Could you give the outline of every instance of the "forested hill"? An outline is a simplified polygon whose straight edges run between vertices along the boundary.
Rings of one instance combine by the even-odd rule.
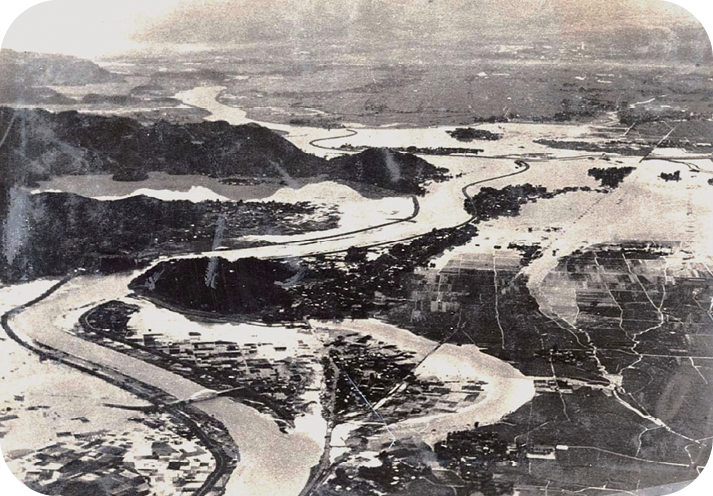
[[[425,193],[423,185],[426,181],[446,179],[447,169],[437,168],[425,160],[412,154],[399,152],[385,148],[370,148],[356,154],[337,157],[330,160],[334,176],[339,179],[375,186],[402,193],[411,194],[421,194]]]
[[[219,177],[280,178],[284,184],[295,185],[293,178],[315,178],[346,183],[353,188],[383,195],[423,194],[426,181],[444,179],[446,172],[413,155],[381,149],[370,149],[358,154],[327,160],[304,152],[276,133],[257,124],[234,126],[224,122],[206,122],[181,125],[160,121],[148,126],[126,117],[109,117],[73,112],[52,113],[37,109],[12,109],[0,107],[0,125],[5,138],[0,150],[0,214],[5,221],[0,229],[0,250],[6,257],[0,264],[0,278],[34,277],[52,273],[52,262],[62,274],[84,256],[83,267],[93,266],[98,255],[135,255],[146,251],[151,243],[119,248],[117,234],[126,234],[130,240],[144,239],[130,229],[133,220],[140,229],[146,228],[149,220],[156,225],[147,231],[164,233],[171,250],[184,250],[185,223],[177,227],[171,224],[173,218],[192,219],[204,209],[192,205],[185,213],[179,203],[147,199],[108,203],[69,195],[34,195],[13,186],[31,187],[39,181],[66,175],[111,174],[115,180],[141,182],[151,172]],[[280,224],[278,218],[289,206],[271,209],[261,217],[263,226]],[[242,219],[243,206],[210,207],[217,211],[227,208],[240,226],[249,218]],[[308,226],[305,219],[294,219],[301,230],[332,228],[327,218],[317,226]],[[61,226],[77,227],[69,235]],[[112,234],[112,227],[127,226]],[[203,225],[195,219],[187,224]],[[282,226],[289,231],[296,226]]]
[[[67,193],[47,193],[31,194],[25,190],[13,190],[14,205],[3,227],[11,231],[0,239],[0,281],[15,282],[47,276],[62,276],[77,268],[108,272],[133,268],[139,261],[150,259],[161,254],[186,253],[214,249],[216,231],[221,230],[220,246],[229,249],[243,246],[242,236],[266,234],[283,235],[337,228],[339,216],[334,209],[306,202],[288,203],[273,202],[165,201],[144,196],[137,196],[111,201],[104,201]]]
[[[192,174],[219,177],[241,176],[282,178],[289,184],[291,178],[324,176],[327,180],[343,180],[371,185],[402,194],[420,194],[425,181],[444,178],[444,171],[410,154],[368,150],[355,157],[341,157],[330,161],[304,152],[276,133],[257,124],[231,125],[224,121],[187,124],[176,124],[160,121],[146,126],[131,118],[83,114],[73,111],[54,114],[43,110],[0,108],[0,128],[9,129],[5,144],[0,150],[0,162],[5,169],[2,176],[11,184],[30,185],[57,175],[109,173],[118,181],[139,181],[146,178],[148,172],[157,171],[173,174]]]

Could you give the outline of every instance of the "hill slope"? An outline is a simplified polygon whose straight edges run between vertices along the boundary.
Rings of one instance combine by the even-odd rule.
[[[194,174],[215,177],[245,176],[258,178],[277,177],[290,184],[292,178],[323,176],[327,179],[348,181],[375,186],[401,194],[423,194],[422,183],[430,179],[442,179],[446,171],[410,154],[371,149],[358,154],[327,160],[304,152],[287,140],[270,130],[257,124],[231,125],[223,121],[188,124],[171,124],[163,120],[146,126],[131,118],[99,116],[70,111],[55,114],[37,109],[12,109],[0,107],[0,128],[9,129],[5,146],[0,149],[0,161],[7,169],[1,172],[10,184],[31,185],[54,176],[111,173],[115,180],[140,181],[153,171],[174,174]]]
[[[70,86],[101,83],[121,82],[123,78],[119,75],[110,72],[90,61],[69,56],[16,51],[3,48],[0,52],[0,103],[61,104],[74,103],[73,99],[64,96],[47,86]]]

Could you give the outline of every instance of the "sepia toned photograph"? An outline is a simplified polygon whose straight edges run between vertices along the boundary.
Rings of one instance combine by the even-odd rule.
[[[126,496],[649,496],[710,494],[713,435],[713,48],[701,20],[678,4],[659,0],[54,0],[28,5],[8,17],[0,54],[0,473],[0,493],[13,495]]]

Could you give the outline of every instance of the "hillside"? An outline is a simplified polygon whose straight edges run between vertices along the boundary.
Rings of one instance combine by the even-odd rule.
[[[257,124],[231,125],[223,121],[188,124],[171,124],[163,120],[146,126],[131,118],[98,116],[70,111],[55,114],[37,109],[18,109],[0,108],[0,127],[10,129],[6,141],[7,145],[0,150],[0,158],[7,170],[1,172],[10,184],[32,185],[55,176],[106,173],[113,174],[114,180],[141,181],[150,171],[172,174],[192,174],[223,178],[233,176],[264,178],[277,177],[290,184],[292,178],[324,176],[328,180],[343,180],[375,186],[401,194],[417,194],[423,192],[421,184],[430,179],[443,178],[444,171],[412,155],[381,150],[367,150],[359,154],[327,160],[304,152],[287,140],[270,130]]]
[[[12,207],[7,224],[12,227],[12,235],[6,237],[0,264],[0,278],[6,281],[16,281],[38,277],[63,275],[76,268],[108,272],[134,267],[140,260],[149,259],[159,254],[204,251],[216,247],[232,248],[242,246],[241,236],[270,233],[280,235],[336,228],[339,216],[333,210],[305,202],[290,203],[268,202],[164,201],[144,196],[138,196],[112,201],[102,201],[67,193],[51,193],[31,194],[23,190],[14,189]],[[222,233],[215,247],[216,232]]]
[[[246,258],[231,262],[221,258],[199,258],[162,262],[137,278],[128,286],[137,292],[158,298],[163,302],[173,306],[206,312],[224,314],[249,314],[258,313],[268,308],[289,307],[293,300],[287,289],[283,287],[298,273],[298,269],[286,262]],[[209,285],[205,275],[212,273]]]
[[[176,125],[161,121],[149,126],[145,126],[130,118],[87,115],[72,111],[54,114],[41,110],[0,108],[0,125],[6,128],[14,121],[7,139],[9,146],[0,151],[7,158],[8,176],[13,183],[27,185],[59,175],[102,173],[111,173],[118,180],[142,180],[147,172],[158,171],[173,174],[194,174],[222,177],[234,175],[281,177],[285,174],[297,177],[324,173],[326,161],[305,153],[272,131],[257,125],[232,126],[224,122]]]
[[[0,52],[0,103],[59,104],[73,103],[74,100],[60,94],[47,86],[72,86],[89,84],[119,82],[123,80],[121,76],[110,72],[90,61],[69,56],[16,51],[3,48]]]
[[[30,187],[55,176],[97,174],[112,174],[115,180],[140,182],[151,172],[219,177],[279,178],[287,185],[294,184],[294,178],[319,177],[382,195],[423,194],[425,181],[443,179],[446,172],[413,155],[378,149],[372,149],[328,161],[304,152],[276,133],[256,124],[233,126],[225,122],[205,122],[179,125],[161,121],[147,126],[129,118],[99,116],[71,111],[54,114],[40,109],[12,109],[0,107],[0,127],[8,130],[4,145],[0,149],[0,214],[8,220],[3,226],[2,248],[6,255],[0,267],[0,277],[9,280],[62,274],[75,267],[99,268],[113,257],[130,260],[160,252],[182,252],[209,248],[218,214],[227,218],[230,238],[250,234],[284,234],[332,228],[337,220],[326,214],[315,217],[314,207],[298,204],[248,204],[168,202],[142,197],[106,202],[69,194],[31,194],[15,186]]]
[[[345,155],[331,159],[329,163],[335,166],[334,174],[336,178],[387,189],[406,194],[423,194],[425,191],[422,185],[427,180],[442,180],[446,178],[447,169],[438,168],[426,161],[412,154],[398,152],[383,148],[372,148],[353,155]]]

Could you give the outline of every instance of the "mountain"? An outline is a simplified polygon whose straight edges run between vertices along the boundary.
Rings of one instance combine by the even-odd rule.
[[[362,184],[375,186],[407,194],[424,194],[422,183],[430,179],[438,180],[445,178],[446,169],[438,168],[426,161],[412,154],[398,152],[384,148],[372,148],[356,154],[337,157],[330,160],[330,164],[335,166],[334,174],[337,178]]]
[[[47,193],[33,194],[17,188],[12,191],[13,202],[6,226],[11,232],[3,239],[0,261],[0,280],[18,281],[47,276],[61,276],[76,268],[108,272],[135,267],[141,260],[153,258],[158,254],[212,250],[217,230],[222,233],[221,247],[231,248],[243,245],[239,237],[267,233],[280,235],[335,228],[339,218],[330,210],[305,202],[291,204],[277,202],[165,201],[144,196],[136,196],[110,201],[103,201],[68,193]]]
[[[47,86],[73,86],[91,84],[119,82],[123,80],[122,76],[110,72],[90,61],[69,56],[16,51],[3,48],[0,52],[0,103],[59,104],[75,103],[73,99],[66,97]]]
[[[108,71],[91,61],[75,57],[64,55],[27,52],[21,52],[3,48],[0,52],[0,65],[3,77],[11,77],[33,86],[73,86],[91,84],[122,82],[123,76]]]
[[[231,262],[219,257],[213,259],[203,258],[167,261],[160,263],[138,277],[129,285],[130,289],[155,297],[166,303],[182,308],[221,314],[256,314],[270,307],[289,307],[293,298],[284,286],[299,273],[299,268],[287,262],[246,258]],[[212,272],[211,284],[206,283],[205,277],[196,277],[196,274],[204,275]]]
[[[292,226],[280,216],[304,213],[295,205],[276,205],[264,212],[257,207],[250,209],[228,202],[231,206],[196,206],[187,202],[165,202],[146,198],[104,202],[67,194],[32,194],[22,188],[62,175],[111,174],[115,180],[140,181],[150,172],[223,177],[281,178],[287,185],[294,184],[294,178],[319,177],[382,195],[423,194],[425,181],[444,179],[446,172],[413,155],[382,149],[368,149],[360,153],[328,160],[306,153],[273,131],[256,124],[234,126],[222,121],[180,125],[161,121],[146,126],[131,118],[99,116],[71,111],[54,114],[40,109],[13,109],[0,106],[0,128],[7,130],[0,152],[0,214],[4,220],[0,248],[5,256],[0,268],[5,277],[21,274],[31,277],[61,274],[75,266],[95,267],[114,257],[123,263],[156,248],[159,242],[163,251],[190,251],[185,244],[193,240],[210,242],[214,229],[208,230],[209,236],[196,238],[191,226],[200,226],[220,213],[240,228],[235,237],[247,233],[247,227],[271,226],[283,234],[295,229],[311,230],[331,228],[328,218],[320,225]]]
[[[4,155],[8,170],[6,175],[13,183],[27,185],[59,175],[109,173],[117,180],[142,180],[147,172],[160,171],[172,174],[194,174],[222,177],[233,175],[280,177],[284,175],[301,177],[325,173],[326,161],[303,152],[291,143],[268,129],[254,124],[232,126],[224,122],[175,125],[162,121],[146,126],[131,118],[88,115],[72,111],[55,114],[42,110],[0,108],[0,124],[6,130],[13,123],[7,138],[7,146],[0,150],[0,155]]]
[[[173,124],[162,120],[146,126],[131,118],[83,114],[73,111],[54,114],[40,109],[9,109],[0,107],[0,127],[10,130],[4,147],[0,148],[0,161],[7,169],[2,176],[12,184],[28,185],[60,175],[110,173],[117,180],[140,181],[153,171],[175,174],[194,174],[215,177],[245,176],[258,178],[277,177],[290,184],[293,178],[323,176],[327,179],[348,181],[377,187],[401,194],[423,194],[421,183],[431,179],[442,178],[444,171],[412,155],[384,150],[367,150],[356,155],[327,160],[304,152],[280,135],[257,124],[231,125],[223,121],[188,124]]]

